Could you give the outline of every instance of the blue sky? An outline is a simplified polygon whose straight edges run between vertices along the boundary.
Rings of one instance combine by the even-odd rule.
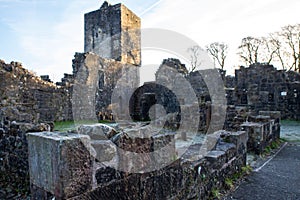
[[[142,18],[142,28],[163,28],[175,31],[183,34],[194,40],[203,47],[211,42],[222,41],[229,44],[230,50],[227,61],[227,70],[231,73],[240,64],[236,52],[238,46],[243,37],[252,36],[267,36],[269,32],[279,31],[282,26],[290,24],[300,23],[300,0],[294,0],[208,0],[128,0],[120,1],[112,0],[108,2],[113,4],[121,2]],[[16,61],[22,62],[25,68],[35,71],[38,75],[49,74],[51,78],[58,82],[64,73],[72,73],[72,59],[75,52],[83,52],[83,15],[87,12],[98,9],[104,1],[98,0],[0,0],[0,59],[7,61],[5,62]],[[146,57],[144,63],[148,62]],[[160,57],[157,62],[161,62]]]

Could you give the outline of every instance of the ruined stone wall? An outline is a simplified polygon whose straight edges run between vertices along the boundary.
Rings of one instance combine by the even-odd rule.
[[[173,113],[181,114],[180,113],[180,104],[177,99],[174,93],[167,88],[161,85],[155,84],[155,82],[148,82],[150,83],[146,83],[141,87],[137,89],[131,98],[130,105],[130,112],[133,119],[133,120],[142,121],[146,121],[155,120],[154,118],[150,118],[149,112],[150,108],[156,104],[159,104],[164,107],[166,114]],[[151,117],[155,117],[156,116],[151,116]]]
[[[73,68],[74,82],[72,99],[74,107],[73,113],[77,120],[88,119],[95,119],[95,115],[101,120],[105,116],[112,116],[112,111],[116,112],[113,117],[122,117],[121,115],[129,116],[129,100],[133,92],[139,84],[138,71],[138,67],[130,64],[125,64],[114,60],[106,59],[92,53],[76,53],[73,62]]]
[[[121,39],[121,54],[122,58],[121,61],[125,63],[128,63],[139,66],[141,65],[141,19],[125,6],[121,3],[121,32],[122,30]]]
[[[240,130],[242,130],[247,132],[249,137],[247,144],[247,148],[249,152],[253,152],[257,154],[262,154],[267,146],[271,145],[271,144],[279,139],[280,139],[280,112],[278,111],[260,111],[258,116],[250,116],[248,117],[248,121],[240,125]]]
[[[300,93],[299,89],[300,85],[300,79],[296,72],[294,73],[290,72],[286,72],[282,70],[278,70],[271,65],[257,64],[253,64],[248,68],[242,67],[238,70],[236,70],[235,78],[236,100],[235,105],[248,105],[252,111],[256,111],[257,114],[259,110],[280,111],[283,119],[300,119]]]
[[[29,179],[28,152],[28,145],[26,137],[26,133],[30,132],[49,131],[52,129],[48,124],[38,124],[22,123],[12,122],[8,120],[4,112],[0,109],[0,189],[0,199],[25,199],[30,194]]]
[[[226,112],[226,118],[224,126],[224,129],[230,131],[236,131],[240,130],[240,125],[247,121],[248,117],[250,114],[250,113],[247,107],[243,106],[240,106],[228,105]]]
[[[13,62],[7,65],[4,61],[0,61],[0,100],[1,108],[8,120],[20,122],[44,122],[55,121],[70,120],[72,119],[71,106],[71,88],[63,87],[58,87],[53,83],[43,80],[27,70],[19,63]]]
[[[138,17],[131,11],[122,4],[111,5],[106,2],[104,2],[100,9],[89,13],[85,14],[85,52],[92,52],[102,57],[102,58],[111,59],[124,63],[128,63],[136,65],[140,65],[141,61],[141,36],[140,30],[141,22],[139,17]]]
[[[48,157],[48,153],[44,156],[40,153],[41,144],[46,143],[50,146],[56,146],[59,141],[61,145],[59,152],[53,151],[52,157],[56,158],[61,151],[70,152],[72,148],[76,154],[76,158],[81,161],[80,156],[85,160],[91,161],[87,150],[90,147],[85,134],[89,135],[92,139],[91,144],[94,148],[101,148],[101,145],[107,146],[107,142],[117,141],[118,146],[134,152],[141,153],[147,152],[157,144],[159,148],[169,142],[172,135],[163,135],[153,138],[129,138],[130,133],[118,133],[102,125],[83,127],[79,130],[80,134],[40,133],[30,133],[28,137],[29,141],[30,165],[37,172],[31,174],[32,185],[34,185],[32,191],[35,198],[45,198],[46,195],[58,198],[73,199],[208,199],[211,195],[213,189],[225,187],[225,179],[228,178],[241,171],[241,168],[246,165],[246,145],[248,136],[246,132],[233,132],[219,131],[211,136],[218,141],[206,155],[201,158],[197,157],[199,152],[197,147],[192,146],[182,158],[176,159],[169,165],[165,167],[151,172],[139,173],[130,173],[120,171],[108,166],[106,162],[100,163],[94,163],[94,166],[86,165],[79,165],[77,169],[73,168],[73,159],[67,159],[73,156],[68,153],[53,162]],[[54,168],[45,170],[40,166],[35,163],[43,162],[46,165],[50,163],[56,164]],[[68,170],[70,176],[64,175],[59,177],[49,176],[62,170]],[[40,182],[38,177],[46,177],[57,178],[58,181]],[[145,164],[146,169],[149,157],[143,157],[143,159],[137,161]],[[111,150],[96,156],[98,160],[105,157]],[[137,167],[131,160],[125,163],[131,168]],[[114,150],[113,153],[117,156],[121,155],[119,151]],[[64,163],[67,169],[60,167],[60,163]],[[85,143],[85,147],[81,147],[78,142]],[[39,147],[34,147],[32,143],[38,143]],[[170,152],[165,152],[165,156],[171,156]],[[70,187],[75,183],[77,187]],[[120,164],[117,158],[116,165]],[[89,169],[94,169],[92,174]],[[91,180],[97,180],[93,184]],[[76,145],[75,150],[72,144]],[[81,174],[81,176],[76,176],[76,174]],[[53,187],[58,186],[58,190]]]
[[[188,126],[197,121],[199,131],[206,131],[209,129],[211,133],[217,130],[222,130],[225,117],[227,101],[226,102],[225,93],[223,85],[223,80],[225,75],[225,71],[214,69],[201,70],[192,72],[189,73],[184,64],[182,64],[179,59],[170,58],[168,59],[164,59],[156,73],[156,82],[146,83],[140,88],[145,92],[140,92],[133,97],[138,104],[130,105],[136,113],[133,112],[132,115],[140,116],[143,112],[147,113],[149,109],[144,111],[141,105],[144,97],[146,105],[151,103],[151,97],[155,99],[151,106],[158,102],[162,102],[168,99],[161,94],[164,93],[168,90],[172,92],[169,96],[168,105],[163,107],[169,106],[174,108],[179,107],[184,111],[180,111],[181,126]],[[234,89],[231,89],[231,96],[234,96]],[[134,119],[136,120],[140,120],[141,116]],[[192,109],[188,108],[190,106],[196,106]],[[190,110],[185,114],[184,110]],[[227,99],[232,99],[229,95]],[[212,118],[214,123],[210,123]],[[229,102],[232,103],[233,100]]]
[[[198,129],[202,131],[206,130],[208,106],[206,102],[210,100],[208,89],[199,72],[196,72],[189,74],[184,64],[182,64],[179,59],[170,58],[168,59],[164,59],[156,74],[156,81],[146,83],[134,92],[130,100],[130,114],[133,120],[141,121],[154,120],[164,115],[173,115],[165,124],[165,128],[178,129],[180,124],[180,128],[192,126],[193,122],[199,122]],[[150,117],[150,112],[151,108],[156,114]],[[161,107],[154,107],[158,105]]]
[[[71,88],[65,87],[58,87],[48,80],[46,81],[32,73],[22,67],[21,63],[12,62],[8,65],[4,61],[0,61],[0,148],[0,199],[25,199],[29,194],[28,152],[28,146],[26,138],[26,133],[31,132],[49,131],[53,130],[53,123],[48,122],[66,120],[71,120],[72,118],[70,95]],[[50,124],[37,124],[40,122],[46,122]]]
[[[119,59],[120,53],[120,44],[121,20],[120,22],[121,14],[120,5],[116,6],[110,6],[107,2],[102,5],[101,9],[85,14],[85,45],[84,52],[92,52],[98,54],[104,58],[113,59]],[[115,46],[117,48],[112,48]]]

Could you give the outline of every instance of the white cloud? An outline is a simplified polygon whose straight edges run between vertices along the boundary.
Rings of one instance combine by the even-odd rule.
[[[211,42],[222,41],[229,44],[231,50],[227,62],[228,69],[239,64],[238,56],[236,54],[237,47],[243,37],[252,36],[263,36],[267,34],[279,30],[283,25],[299,23],[300,13],[297,11],[300,6],[300,1],[296,0],[291,0],[288,2],[280,0],[245,0],[241,1],[237,0],[212,0],[208,1],[200,0],[153,0],[145,2],[133,0],[124,0],[123,3],[136,13],[140,14],[159,1],[159,4],[146,12],[142,17],[142,27],[147,28],[164,28],[179,32],[193,39],[203,47]],[[20,44],[24,52],[24,60],[20,60],[25,63],[25,67],[33,70],[40,74],[48,74],[58,82],[64,73],[71,73],[72,69],[71,62],[75,52],[82,52],[84,36],[83,27],[83,17],[84,13],[97,9],[102,5],[98,0],[89,1],[75,0],[68,3],[61,3],[64,6],[63,13],[59,13],[59,20],[55,19],[51,19],[51,15],[47,16],[37,16],[41,13],[22,10],[25,14],[17,21],[7,20],[11,27],[19,37]],[[32,0],[0,0],[2,6],[9,5],[13,2],[26,3],[35,6],[42,1]],[[52,5],[60,4],[61,2],[56,0],[47,0]],[[117,0],[112,0],[112,3],[118,3]],[[42,5],[47,5],[44,0]],[[52,12],[51,9],[48,14]]]
[[[240,64],[239,59],[236,53],[238,45],[243,37],[252,36],[258,37],[265,36],[270,32],[279,31],[282,26],[299,22],[300,14],[297,10],[300,6],[300,2],[297,0],[284,1],[280,0],[245,0],[241,1],[237,0],[212,0],[208,1],[195,0],[165,0],[159,5],[153,11],[145,16],[142,25],[148,28],[163,28],[172,30],[184,34],[198,42],[203,47],[211,42],[222,41],[229,44],[230,50],[227,61],[227,68],[231,74],[233,72],[232,67]]]
[[[88,11],[94,10],[95,8],[100,7],[99,2],[90,2],[90,3],[77,0],[72,2],[64,11],[60,16],[61,16],[59,21],[53,21],[53,19],[46,18],[41,16],[37,16],[34,12],[29,14],[25,13],[21,21],[9,21],[10,27],[18,34],[23,53],[27,58],[21,61],[24,63],[25,67],[36,72],[40,75],[45,74],[49,74],[54,81],[59,81],[63,77],[63,73],[72,73],[72,60],[75,52],[83,52],[83,14]]]

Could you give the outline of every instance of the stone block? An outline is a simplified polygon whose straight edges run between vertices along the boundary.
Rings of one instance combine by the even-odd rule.
[[[235,132],[230,132],[230,134],[228,136],[227,141],[234,144],[236,147],[237,154],[245,154],[247,150],[248,133],[245,131],[239,131]]]
[[[230,143],[223,142],[219,142],[216,147],[216,150],[219,151],[224,151],[226,154],[226,158],[227,156],[226,162],[228,161],[236,155],[236,146],[234,144]]]
[[[107,125],[103,124],[96,124],[94,125],[82,125],[78,128],[78,132],[79,134],[88,135],[90,136],[91,140],[107,140],[111,138],[117,134],[117,132],[111,127]]]
[[[220,151],[215,150],[208,152],[208,154],[204,157],[211,163],[211,167],[215,169],[219,169],[220,168],[225,164],[226,160],[226,153],[224,151]]]
[[[266,128],[267,128],[267,124],[257,123],[245,123],[241,125],[241,129],[247,132],[249,137],[249,139],[247,145],[248,151],[252,151],[258,154],[259,154],[262,152],[264,144],[267,139],[267,133],[268,135]]]
[[[112,142],[109,140],[93,140],[92,139],[91,144],[94,149],[96,153],[96,159],[100,162],[110,161],[116,156],[117,150],[116,145]]]
[[[152,145],[153,157],[155,164],[159,166],[166,165],[174,161],[177,157],[175,147],[175,135],[173,134],[158,134],[160,135],[153,136],[153,143]]]
[[[53,194],[58,199],[70,198],[80,194],[92,188],[93,159],[90,153],[91,148],[89,136],[85,135],[74,134],[43,132],[38,133],[28,133],[27,135],[29,156],[29,169],[31,185],[41,188],[47,192]]]
[[[219,132],[216,132],[212,134],[208,134],[206,138],[206,142],[205,143],[207,151],[209,151],[215,149],[217,143],[220,137],[221,132],[217,131]]]
[[[102,166],[95,170],[95,176],[97,183],[98,186],[100,186],[108,183],[112,181],[120,180],[124,178],[124,173],[108,166]]]

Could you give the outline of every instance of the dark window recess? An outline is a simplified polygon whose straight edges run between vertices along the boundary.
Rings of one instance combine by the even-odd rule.
[[[275,94],[271,93],[268,95],[268,100],[269,102],[273,102],[274,100],[274,95]]]
[[[104,72],[102,71],[98,71],[99,81],[98,80],[98,85],[99,89],[104,89]]]
[[[247,95],[242,95],[241,98],[241,104],[248,104]]]

